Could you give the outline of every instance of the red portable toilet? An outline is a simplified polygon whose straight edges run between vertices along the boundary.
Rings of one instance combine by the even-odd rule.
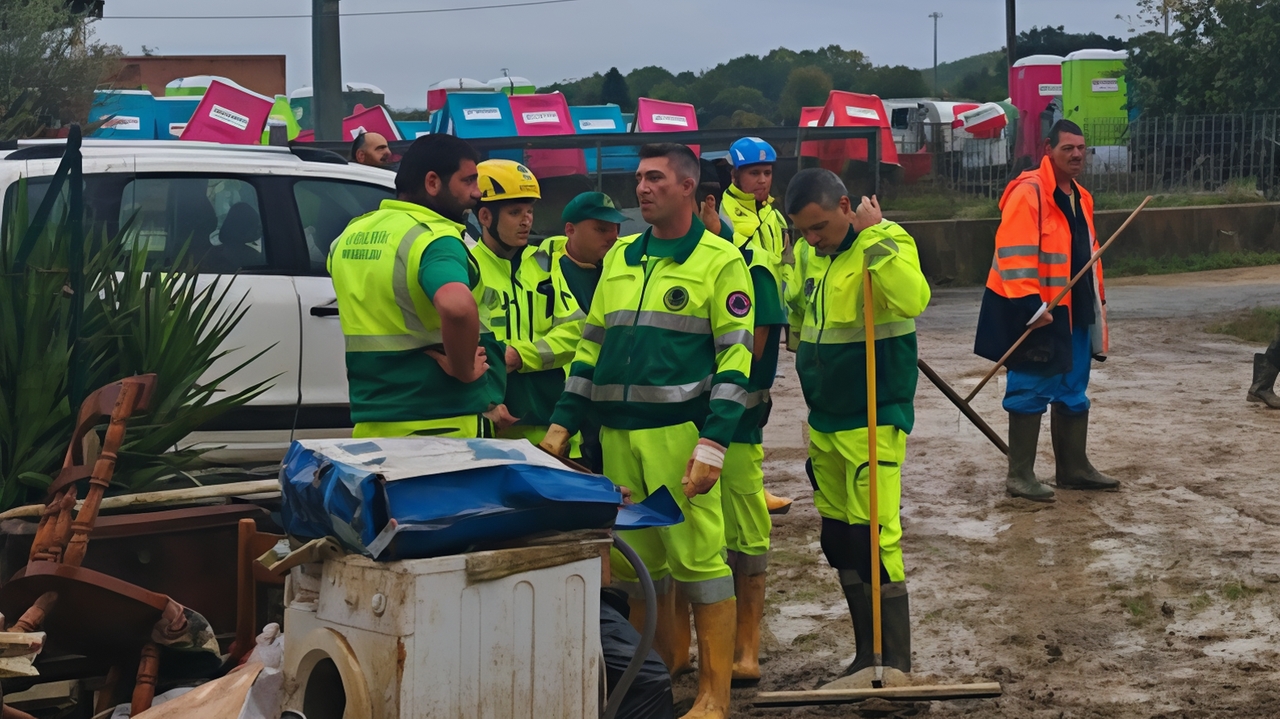
[[[1007,116],[1003,107],[996,103],[985,103],[973,109],[960,113],[958,118],[964,130],[976,139],[990,139],[997,138],[1008,123]]]
[[[1018,109],[1019,127],[1015,150],[1015,157],[1028,157],[1037,162],[1043,153],[1040,116],[1054,99],[1062,96],[1062,69],[1063,57],[1054,55],[1032,55],[1016,61],[1010,70],[1009,77],[1010,101]]]
[[[512,94],[509,99],[518,134],[523,137],[576,134],[565,95],[557,92],[549,94]],[[538,178],[572,175],[585,175],[587,171],[584,155],[582,149],[526,149],[524,155],[524,163]]]
[[[354,141],[357,136],[364,132],[375,132],[382,135],[390,141],[397,141],[403,139],[395,123],[384,106],[379,105],[366,109],[357,103],[354,113],[343,120],[343,132],[347,141]]]
[[[799,123],[800,127],[817,127],[821,119],[822,113],[824,108],[820,106],[814,107],[802,107]],[[804,141],[801,146],[801,157],[819,157],[819,143],[816,141]]]
[[[888,116],[879,96],[832,90],[821,114],[820,125],[826,127],[880,127],[880,163],[899,165],[897,148],[893,138]],[[847,161],[868,161],[868,150],[866,141],[857,139],[824,141],[819,143],[819,155],[822,166],[839,174]]]
[[[206,91],[178,139],[184,140],[203,141],[227,144],[260,145],[264,128],[275,101],[271,98],[246,89],[231,81],[211,80]]]
[[[635,131],[643,133],[697,131],[698,125],[694,105],[657,100],[642,97],[638,99],[635,124]],[[700,155],[700,145],[688,145],[695,155]]]

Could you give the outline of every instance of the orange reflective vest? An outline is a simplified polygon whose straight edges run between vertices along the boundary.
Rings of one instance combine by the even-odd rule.
[[[1026,171],[1008,185],[1000,202],[1002,220],[996,235],[995,250],[980,313],[974,353],[997,362],[1024,331],[1027,323],[1044,303],[1051,301],[1070,282],[1072,237],[1070,223],[1052,196],[1057,186],[1050,158],[1046,155],[1037,169]],[[1033,333],[1010,361],[1010,366],[1018,370],[1021,362],[1031,362],[1048,374],[1070,369],[1070,349],[1072,292],[1068,292],[1054,311],[1054,324]],[[1102,356],[1109,350],[1102,266],[1099,261],[1092,267],[1096,321],[1090,328],[1093,355]],[[1088,223],[1092,252],[1099,247],[1094,227],[1092,195],[1077,184],[1078,198]]]

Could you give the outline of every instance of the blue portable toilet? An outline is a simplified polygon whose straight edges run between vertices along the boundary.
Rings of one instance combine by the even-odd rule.
[[[155,99],[156,107],[156,139],[169,140],[178,140],[186,124],[192,117],[200,101],[201,96],[168,96]]]
[[[494,92],[456,92],[447,94],[445,104],[432,118],[432,132],[453,135],[463,139],[495,138],[504,137],[516,138],[518,133],[507,94]],[[523,163],[523,149],[516,148],[508,150],[498,150],[490,152],[490,159],[509,159]]]
[[[619,106],[612,104],[587,106],[570,106],[570,113],[576,133],[580,135],[601,134],[618,134],[627,132],[627,124]],[[638,149],[634,146],[615,146],[601,148],[601,168],[603,172],[633,173],[639,166]],[[588,174],[594,174],[596,169],[596,150],[592,147],[584,147],[584,152]]]
[[[432,132],[432,123],[429,121],[396,121],[395,123],[403,139],[407,141],[412,141],[418,137]]]
[[[90,110],[88,119],[91,124],[103,120],[103,125],[93,132],[92,137],[118,139],[156,139],[156,121],[158,109],[155,99],[150,92],[143,90],[100,90],[95,92],[93,105]]]

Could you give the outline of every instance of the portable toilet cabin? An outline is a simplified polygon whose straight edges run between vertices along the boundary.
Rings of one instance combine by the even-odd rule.
[[[1018,117],[1018,135],[1015,145],[1015,157],[1028,157],[1037,163],[1043,155],[1043,142],[1041,116],[1055,98],[1062,96],[1062,65],[1064,58],[1056,55],[1033,55],[1016,60],[1009,73],[1009,84],[1010,100],[1017,109]]]
[[[343,119],[343,127],[344,139],[349,142],[354,141],[357,136],[366,132],[375,132],[381,134],[389,141],[397,141],[403,139],[396,124],[385,107],[380,105],[366,109],[357,104],[354,113]]]
[[[1101,50],[1080,50],[1067,55],[1062,66],[1063,98],[1064,118],[1080,124],[1088,145],[1121,145],[1127,126],[1127,89],[1124,76],[1127,53],[1123,51]]]
[[[641,133],[691,132],[698,130],[698,125],[695,108],[690,104],[642,98],[638,99],[634,131]],[[700,147],[696,145],[688,145],[695,155],[700,155]]]
[[[516,76],[504,76],[499,78],[495,78],[485,83],[489,87],[495,91],[504,93],[510,97],[518,95],[531,95],[536,93],[536,86],[529,80],[525,78]]]
[[[396,121],[395,124],[398,130],[400,137],[404,140],[412,141],[419,137],[431,134],[431,123],[428,121]]]
[[[213,80],[202,97],[192,117],[183,130],[180,139],[185,140],[206,141],[227,144],[261,144],[263,132],[274,103],[274,99],[251,91],[231,81]]]
[[[179,138],[187,123],[193,115],[199,103],[202,96],[167,96],[155,98],[156,112],[156,139],[175,140]]]
[[[343,113],[347,115],[351,114],[357,105],[368,107],[385,104],[385,93],[378,87],[368,83],[350,82],[343,85],[342,96]],[[288,100],[296,120],[301,130],[314,130],[313,103],[313,87],[301,87],[289,93]]]
[[[879,159],[882,164],[899,165],[899,157],[890,126],[888,116],[879,96],[832,90],[823,108],[819,124],[823,127],[880,127],[879,142]],[[822,166],[839,174],[843,169],[846,162],[855,161],[868,162],[868,142],[860,139],[819,141],[819,158]]]
[[[293,110],[286,95],[275,95],[273,105],[269,113],[266,129],[264,131],[262,141],[264,145],[269,143],[270,127],[275,126],[282,126],[286,128],[286,138],[290,141],[296,140],[302,131],[294,115]]]
[[[89,113],[88,119],[90,123],[102,122],[101,126],[92,132],[92,136],[99,138],[124,139],[157,139],[157,120],[159,109],[155,100],[150,92],[143,90],[101,90],[94,93],[94,101]]]
[[[451,78],[438,82],[427,89],[427,110],[432,112],[444,108],[446,99],[448,95],[459,92],[470,93],[492,93],[496,90],[485,83],[469,78]]]
[[[575,106],[569,108],[575,131],[579,135],[604,134],[616,134],[628,132],[627,122],[619,106],[612,104],[605,105]],[[637,148],[633,146],[600,147],[599,166],[601,171],[607,173],[633,173],[638,167],[639,161]],[[593,148],[583,149],[585,164],[588,172],[595,173],[597,166],[597,150]]]
[[[960,129],[967,135],[962,150],[962,166],[966,168],[978,168],[1008,165],[1008,144],[1004,135],[1004,131],[1008,124],[1008,114],[1001,104],[992,102],[982,104],[973,109],[960,113],[957,120],[960,124]]]
[[[804,127],[817,127],[821,119],[823,107],[819,106],[812,107],[802,107],[799,122],[799,126]],[[801,149],[800,156],[804,157],[819,158],[819,143],[816,141],[805,141],[801,143]]]
[[[465,139],[494,138],[516,138],[518,133],[508,97],[504,93],[490,92],[451,92],[446,96],[443,107],[433,118],[433,132],[452,135]],[[511,159],[519,162],[523,161],[523,149],[492,150],[489,154],[490,159]]]
[[[575,134],[573,122],[565,96],[560,93],[545,94],[516,94],[508,97],[519,136],[528,137]],[[525,149],[524,154],[524,163],[538,178],[571,175],[587,175],[587,168],[583,151],[579,149],[568,148],[564,149]]]

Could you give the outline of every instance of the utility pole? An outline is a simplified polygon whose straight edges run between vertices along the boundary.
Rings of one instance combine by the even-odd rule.
[[[1163,11],[1164,33],[1168,37],[1170,33],[1170,0],[1166,0],[1163,4]]]
[[[1008,68],[1011,69],[1016,61],[1016,43],[1017,39],[1016,20],[1015,16],[1016,10],[1016,0],[1006,0],[1006,43]]]
[[[312,59],[313,85],[312,108],[314,119],[315,140],[319,142],[339,142],[351,139],[342,137],[343,100],[342,96],[339,0],[312,0]]]
[[[942,17],[941,13],[935,11],[928,16],[934,20],[933,55],[933,85],[934,95],[941,98],[938,81],[938,20]]]

